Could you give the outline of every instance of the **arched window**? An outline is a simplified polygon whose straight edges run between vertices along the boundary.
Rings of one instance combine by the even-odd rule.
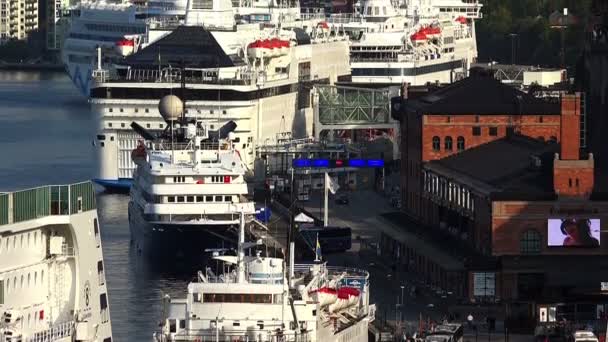
[[[451,137],[449,136],[445,138],[445,144],[444,146],[446,151],[452,151],[453,146],[453,142]]]
[[[465,148],[465,141],[464,137],[460,136],[457,139],[457,150],[459,151],[463,151]]]
[[[525,231],[521,238],[520,243],[520,249],[522,254],[536,254],[540,253],[541,249],[541,236],[539,232],[535,230],[532,229]]]
[[[438,136],[434,136],[432,139],[432,147],[434,151],[440,151],[440,147],[441,143],[440,138]]]

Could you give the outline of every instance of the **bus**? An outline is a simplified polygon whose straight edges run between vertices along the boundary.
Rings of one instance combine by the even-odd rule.
[[[321,253],[326,254],[344,252],[350,249],[352,244],[352,233],[350,227],[344,227],[330,226],[326,227],[310,225],[304,225],[298,229],[296,236],[296,249],[300,257],[314,257],[315,255],[317,235],[321,249]]]

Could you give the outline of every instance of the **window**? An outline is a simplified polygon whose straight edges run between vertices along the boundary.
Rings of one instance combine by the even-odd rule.
[[[213,202],[213,196],[205,196],[205,201],[208,202]]]
[[[184,196],[177,196],[177,202],[179,203],[183,203],[184,201]]]
[[[535,254],[540,253],[541,247],[541,237],[539,232],[535,230],[531,229],[524,232],[520,241],[520,249],[522,254]]]
[[[570,177],[568,180],[569,187],[572,187],[572,180]]]
[[[538,121],[539,123],[543,123],[543,116],[539,116]]]
[[[224,201],[227,202],[232,202],[232,196],[224,196]],[[578,178],[577,180],[577,187],[578,185]]]
[[[477,126],[476,126],[472,128],[472,135],[475,136],[480,136],[481,134],[481,127]]]
[[[441,141],[440,143],[440,138],[438,136],[434,136],[432,139],[432,147],[434,151],[439,151],[440,149]]]
[[[191,203],[194,202],[194,196],[187,196],[187,202]]]
[[[498,131],[497,127],[489,127],[489,135],[492,136],[496,136],[498,135]]]
[[[196,202],[204,202],[204,197],[202,196],[196,196]]]
[[[222,202],[222,196],[215,196],[215,201],[218,202]]]
[[[145,110],[145,113],[149,113],[149,109],[147,107]],[[161,126],[161,128],[162,128],[162,127]]]
[[[459,151],[463,151],[465,148],[465,141],[464,137],[460,136],[457,139],[457,150]]]
[[[173,196],[168,196],[168,202],[170,203],[174,203],[175,201],[175,197]]]
[[[453,143],[452,138],[449,136],[445,138],[445,140],[444,147],[446,151],[452,151],[452,147]]]

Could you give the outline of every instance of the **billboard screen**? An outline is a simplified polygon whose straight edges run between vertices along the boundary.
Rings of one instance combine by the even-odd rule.
[[[561,246],[568,247],[600,247],[600,219],[574,218],[556,218],[548,220],[548,246],[553,247]]]

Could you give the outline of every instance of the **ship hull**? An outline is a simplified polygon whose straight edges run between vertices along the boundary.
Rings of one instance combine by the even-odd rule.
[[[131,237],[131,243],[137,254],[151,259],[166,260],[180,260],[197,263],[206,259],[210,256],[210,252],[205,249],[228,248],[235,248],[236,244],[238,229],[237,225],[179,224],[164,224],[152,223],[144,219],[140,208],[132,202],[129,202],[129,226]]]
[[[123,193],[127,194],[129,191],[133,183],[133,178],[106,179],[97,178],[92,181],[103,187],[106,191],[114,193]]]

